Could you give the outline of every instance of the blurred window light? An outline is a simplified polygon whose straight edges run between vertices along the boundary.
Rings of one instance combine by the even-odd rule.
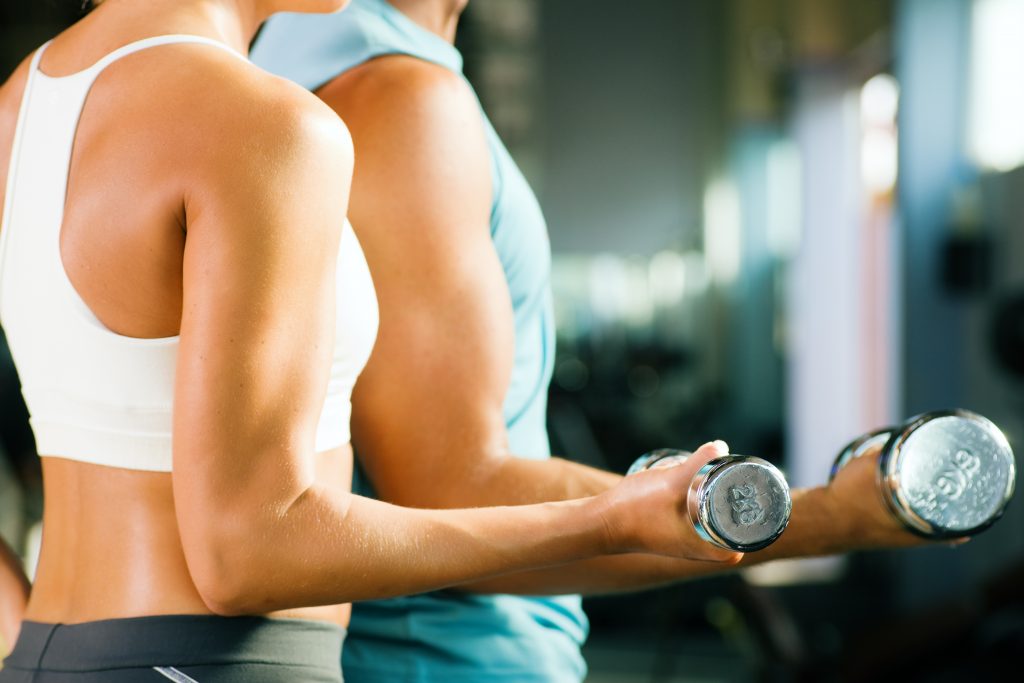
[[[664,250],[656,254],[651,260],[649,266],[649,279],[650,295],[654,305],[665,308],[680,304],[685,295],[686,281],[686,262],[681,254],[670,250]]]
[[[787,258],[793,255],[799,246],[801,222],[801,163],[799,150],[796,144],[790,140],[780,140],[773,143],[768,149],[766,162],[767,204],[767,240],[770,253],[777,258]]]
[[[570,342],[574,342],[591,334],[593,326],[593,312],[589,305],[590,283],[590,258],[581,256],[560,254],[553,257],[551,279],[554,303],[556,327],[560,337]]]
[[[649,277],[649,259],[636,257],[628,260],[626,266],[626,284],[627,288],[624,307],[620,312],[621,319],[627,324],[635,328],[645,328],[650,326],[653,320],[654,312],[654,305]]]
[[[600,254],[594,258],[590,265],[589,287],[591,307],[597,320],[606,325],[628,324],[637,327],[649,325],[653,315],[653,307],[651,299],[648,278],[648,265],[646,260],[629,259],[611,254]]]
[[[621,313],[628,305],[628,275],[624,264],[621,259],[611,254],[602,254],[595,257],[590,264],[589,283],[591,309],[599,321],[607,323],[614,321],[619,318]]]
[[[735,280],[739,272],[741,257],[741,210],[738,192],[733,181],[723,178],[717,178],[707,186],[704,196],[704,246],[711,279],[717,283],[727,285]]]
[[[709,284],[709,276],[707,271],[705,255],[698,251],[693,250],[685,252],[682,256],[684,264],[685,290],[686,296],[690,298],[700,298],[705,294]]]
[[[885,194],[893,189],[897,178],[898,166],[897,138],[895,132],[876,129],[867,129],[863,135],[861,145],[861,167],[862,179],[867,190],[873,194]]]
[[[897,81],[892,75],[882,73],[875,76],[868,80],[861,89],[860,98],[861,115],[865,125],[879,127],[888,127],[894,125],[898,108],[899,88]]]
[[[862,183],[871,195],[886,195],[895,187],[898,171],[898,141],[896,123],[899,93],[898,83],[890,74],[879,74],[868,80],[860,91],[860,108],[862,127],[860,158]]]
[[[1024,164],[1024,89],[1020,85],[1020,66],[1024,61],[1024,41],[1021,36],[1021,29],[1024,25],[1024,0],[975,0],[973,5],[971,42],[968,146],[971,157],[981,168],[998,171],[1007,171]]]
[[[740,571],[748,583],[758,586],[778,586],[799,585],[813,583],[830,583],[840,580],[845,570],[845,558],[840,556],[817,557],[785,559],[746,568]]]

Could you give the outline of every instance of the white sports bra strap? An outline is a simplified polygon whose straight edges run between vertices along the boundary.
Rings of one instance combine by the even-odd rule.
[[[34,52],[24,87],[24,93],[20,105],[11,150],[5,189],[2,220],[0,220],[0,301],[3,294],[7,237],[10,231],[7,226],[11,219],[11,208],[13,204],[17,174],[14,169],[14,161],[19,158],[22,136],[19,134],[23,127],[29,106],[29,93],[42,56],[46,48],[52,41],[48,41]]]
[[[244,61],[248,59],[223,43],[207,37],[187,34],[168,34],[138,40],[116,49],[103,57],[92,65],[76,73],[61,77],[50,77],[38,70],[43,54],[52,42],[48,41],[38,48],[32,57],[24,88],[24,94],[20,107],[10,157],[12,161],[19,158],[22,137],[19,133],[23,128],[24,119],[29,108],[31,91],[37,75],[52,79],[80,77],[87,75],[91,83],[107,66],[128,55],[153,47],[171,44],[203,44],[221,49]],[[3,219],[0,223],[0,272],[1,274],[6,251],[6,236],[9,231],[4,229],[9,221],[11,205],[15,194],[14,190],[16,173],[9,172],[5,187]],[[0,294],[3,289],[3,278],[0,276]]]
[[[114,62],[121,58],[148,48],[170,44],[180,44],[187,43],[208,45],[222,49],[247,62],[246,58],[222,42],[207,37],[184,34],[168,34],[139,40],[128,44],[114,50],[85,70],[98,73]],[[45,49],[45,44],[41,50]]]

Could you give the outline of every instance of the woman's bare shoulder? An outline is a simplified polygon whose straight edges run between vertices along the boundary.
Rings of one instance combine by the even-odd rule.
[[[97,82],[93,95],[103,100],[93,111],[108,123],[117,121],[116,135],[123,141],[136,141],[153,152],[148,162],[165,170],[168,181],[178,177],[184,189],[248,169],[293,163],[315,165],[326,155],[351,167],[352,149],[347,129],[338,116],[312,94],[289,81],[273,76],[227,50],[203,44],[179,44],[142,52],[116,66],[118,73],[109,73],[106,82]]]
[[[190,58],[192,62],[189,71],[177,69],[173,86],[181,92],[175,104],[180,115],[190,117],[213,137],[210,142],[222,149],[231,149],[232,143],[252,147],[255,141],[262,154],[292,154],[324,148],[332,154],[352,157],[351,142],[347,128],[337,114],[311,93],[294,83],[266,72],[247,61],[226,53],[216,54],[209,50],[201,54],[197,50]]]

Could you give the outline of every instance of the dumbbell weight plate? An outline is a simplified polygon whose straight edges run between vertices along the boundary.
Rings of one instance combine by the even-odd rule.
[[[718,545],[742,552],[750,552],[766,547],[775,541],[788,525],[792,507],[788,484],[778,469],[762,459],[749,456],[734,456],[710,461],[695,476],[688,502],[691,508],[691,517],[699,534]]]
[[[887,442],[879,461],[879,477],[884,499],[894,514],[913,531],[932,538],[952,538],[972,535],[988,527],[1000,517],[1012,496],[1015,482],[1015,464],[1012,450],[1002,432],[986,418],[963,409],[928,413],[912,419]]]

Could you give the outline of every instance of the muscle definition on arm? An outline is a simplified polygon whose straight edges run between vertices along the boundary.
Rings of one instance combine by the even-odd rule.
[[[618,476],[564,460],[530,461],[510,454],[501,407],[512,371],[514,348],[513,312],[507,284],[488,229],[491,206],[490,163],[478,106],[468,86],[449,71],[410,57],[394,56],[376,59],[340,77],[317,93],[343,117],[352,132],[358,155],[350,213],[374,276],[381,312],[380,330],[375,350],[354,392],[353,436],[365,467],[382,499],[420,507],[456,507],[565,500],[598,493],[616,484]]]
[[[409,510],[314,483],[311,439],[324,397],[333,336],[334,278],[338,240],[347,202],[353,150],[345,128],[328,109],[284,98],[255,107],[224,130],[237,130],[246,140],[217,146],[200,164],[186,208],[190,219],[184,259],[184,295],[174,417],[174,496],[187,562],[204,602],[217,613],[259,613],[287,607],[336,603],[419,592],[514,571],[635,549],[734,562],[740,555],[719,550],[700,540],[679,510],[681,493],[701,461],[714,456],[714,447],[707,447],[692,467],[643,477],[594,498],[517,508],[462,510]],[[649,528],[650,515],[675,521],[658,529]],[[284,128],[295,131],[289,136],[263,134]]]
[[[381,497],[398,504],[430,508],[537,503],[598,494],[615,486],[623,477],[562,459],[534,460],[517,457],[509,450],[502,409],[513,361],[514,332],[507,285],[489,233],[491,191],[489,155],[475,97],[462,79],[444,69],[409,57],[391,56],[373,60],[335,79],[317,93],[343,117],[351,130],[359,158],[350,213],[375,278],[381,312],[380,337],[354,394],[353,434],[363,465]],[[771,548],[744,556],[743,565],[796,556],[830,553],[877,545],[897,545],[915,542],[881,515],[881,501],[869,501],[870,523],[840,513],[836,492],[819,488],[793,492],[794,507],[790,527]],[[534,594],[628,590],[723,571],[721,566],[649,556],[608,557],[474,584],[469,590]],[[865,489],[834,487],[850,498]],[[854,470],[845,479],[864,478]]]

